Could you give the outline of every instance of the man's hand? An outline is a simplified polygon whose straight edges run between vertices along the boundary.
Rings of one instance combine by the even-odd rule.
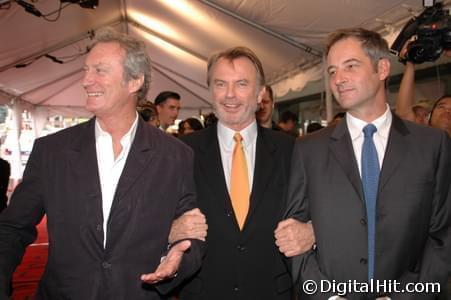
[[[141,275],[141,280],[149,284],[155,284],[159,282],[167,279],[172,278],[176,275],[184,253],[186,250],[190,248],[191,244],[190,240],[185,240],[173,246],[169,251],[166,257],[162,261],[155,271],[155,272]]]
[[[186,239],[197,239],[203,241],[205,241],[207,234],[208,225],[206,223],[206,219],[205,217],[198,208],[186,212],[177,219],[173,221],[168,241],[172,244],[176,241]]]
[[[315,238],[312,225],[311,223],[303,223],[296,220],[292,218],[280,221],[275,231],[276,244],[281,252],[287,257],[292,257],[303,253],[311,249],[315,242]]]

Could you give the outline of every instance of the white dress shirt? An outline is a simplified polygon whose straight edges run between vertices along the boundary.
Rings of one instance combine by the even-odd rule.
[[[384,114],[372,122],[371,122],[377,129],[373,136],[373,140],[375,145],[378,156],[379,164],[381,169],[384,157],[392,121],[392,114],[388,105]],[[361,159],[362,147],[364,139],[363,129],[368,123],[364,121],[354,117],[351,114],[347,113],[346,118],[348,128],[351,138],[353,146],[354,152],[357,162],[359,170],[361,176]]]
[[[225,126],[220,122],[218,122],[217,131],[222,163],[226,182],[228,190],[230,191],[230,183],[232,160],[235,143],[234,137],[235,131]],[[243,139],[242,142],[246,158],[248,169],[249,185],[250,191],[252,191],[253,177],[255,165],[255,158],[257,134],[257,124],[255,120],[248,126],[239,132]]]
[[[130,148],[135,136],[138,118],[138,114],[136,114],[135,120],[128,132],[122,137],[120,142],[122,147],[121,152],[116,159],[114,157],[113,144],[111,135],[100,127],[100,125],[96,119],[95,126],[96,152],[101,187],[103,216],[104,248],[106,244],[107,228],[108,220],[117,185],[129,153]]]

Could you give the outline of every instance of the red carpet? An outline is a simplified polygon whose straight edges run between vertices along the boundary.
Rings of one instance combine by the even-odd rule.
[[[38,237],[34,244],[30,245],[27,249],[23,259],[21,263],[16,270],[13,277],[13,293],[12,300],[31,300],[35,293],[39,279],[43,273],[47,259],[48,245],[48,237],[46,227],[46,219],[45,217],[38,226]]]

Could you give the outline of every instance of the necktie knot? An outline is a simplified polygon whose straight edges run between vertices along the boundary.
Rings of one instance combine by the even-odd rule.
[[[377,130],[376,126],[370,123],[371,124],[366,125],[363,129],[364,137],[367,138],[367,137],[372,138],[373,135]]]
[[[243,139],[240,133],[236,132],[238,133],[235,133],[233,138],[236,143],[241,143]]]

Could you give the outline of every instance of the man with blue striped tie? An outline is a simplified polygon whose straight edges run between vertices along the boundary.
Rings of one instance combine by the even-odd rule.
[[[312,222],[316,238],[316,247],[293,260],[300,285],[301,299],[436,299],[440,286],[444,289],[448,270],[451,234],[449,229],[451,205],[450,189],[451,167],[450,138],[443,131],[403,121],[391,112],[387,102],[385,84],[390,72],[389,50],[386,41],[377,33],[359,28],[337,30],[329,36],[326,52],[329,85],[338,103],[347,111],[345,120],[298,141],[293,152],[287,216]],[[311,289],[313,283],[317,286],[317,290]]]

